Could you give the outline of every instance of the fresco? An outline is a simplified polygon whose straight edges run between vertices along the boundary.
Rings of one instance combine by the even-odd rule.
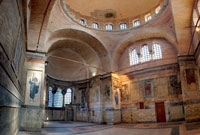
[[[187,83],[188,86],[188,90],[197,90],[197,87],[195,73],[195,69],[187,69],[185,70]]]
[[[117,90],[114,95],[115,103],[117,105],[119,105],[119,94]]]
[[[121,90],[120,88],[121,92],[121,100],[122,102],[126,102],[129,101],[130,92],[128,88],[128,84],[123,84]]]
[[[153,98],[153,79],[148,79],[150,80],[146,80],[142,81],[143,94],[145,98]]]
[[[120,96],[120,92],[119,88],[117,88],[115,89],[114,90],[113,94],[114,106],[115,109],[120,109],[120,107],[121,101],[120,103],[121,99]]]
[[[120,86],[120,82],[118,78],[113,77],[112,79],[112,83],[113,87],[119,88]]]
[[[173,75],[171,76],[170,77],[170,84],[169,95],[176,95],[181,94],[181,90],[179,85],[180,85],[178,81],[177,75]]]
[[[106,84],[104,90],[105,99],[106,101],[110,100],[110,85],[108,84]]]
[[[40,105],[40,100],[41,92],[40,94],[41,89],[42,73],[42,71],[28,70],[27,73],[26,91],[26,100],[25,104],[28,105]]]

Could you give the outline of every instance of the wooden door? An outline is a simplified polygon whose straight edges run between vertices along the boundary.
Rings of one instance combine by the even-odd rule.
[[[140,105],[140,109],[144,109],[144,102],[140,102],[139,105]]]
[[[166,122],[165,108],[164,102],[159,102],[161,103],[156,103],[156,112],[157,118],[157,122]]]

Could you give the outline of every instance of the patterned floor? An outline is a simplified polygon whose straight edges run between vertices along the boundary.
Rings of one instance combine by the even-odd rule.
[[[164,123],[158,124],[154,123],[150,124],[128,124],[108,125],[102,125],[93,123],[77,122],[46,122],[45,124],[45,128],[42,129],[42,132],[38,132],[33,133],[20,131],[18,135],[79,135],[77,134],[86,135],[200,135],[200,123],[192,123],[188,124],[183,122],[181,123]]]

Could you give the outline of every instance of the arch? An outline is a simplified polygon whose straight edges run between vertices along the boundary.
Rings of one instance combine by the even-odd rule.
[[[88,78],[91,71],[92,70],[88,68],[78,64],[67,61],[58,58],[61,58],[66,59],[64,58],[72,59],[76,61],[78,61],[82,63],[86,63],[85,59],[80,56],[81,55],[77,53],[71,49],[67,48],[59,48],[55,50],[53,50],[47,55],[53,56],[51,57],[47,56],[48,65],[47,67],[46,74],[55,78],[56,78],[67,81],[75,81],[75,79],[81,79]],[[71,74],[73,70],[75,75],[71,75],[70,77],[70,72]],[[75,74],[77,69],[78,70],[80,70],[76,72],[80,74]],[[62,72],[56,72],[58,71],[64,71]],[[56,63],[58,65],[55,67]],[[70,65],[72,66],[67,66]],[[69,70],[66,70],[67,69]]]
[[[112,63],[111,68],[112,66],[112,71],[117,71],[119,67],[118,66],[118,61],[121,55],[127,47],[131,45],[132,44],[133,44],[138,41],[149,39],[157,39],[159,38],[167,40],[173,47],[177,52],[177,44],[176,37],[173,37],[173,34],[169,34],[156,29],[149,29],[147,30],[139,31],[136,33],[132,33],[128,34],[124,40],[123,40],[117,45],[115,47],[112,59]],[[151,31],[153,32],[150,32]]]
[[[111,62],[110,56],[105,46],[96,38],[90,34],[86,32],[74,29],[62,29],[54,32],[50,35],[45,45],[46,45],[46,52],[49,52],[51,49],[52,45],[56,42],[60,41],[61,40],[67,40],[76,41],[82,44],[82,45],[86,45],[96,53],[99,58],[101,62],[102,63],[108,63],[105,65],[106,64],[102,64],[102,65],[103,69],[107,72],[110,72],[111,70],[110,64]]]
[[[65,96],[65,102],[64,100],[65,104],[70,104],[72,101],[72,92],[73,92],[72,88],[68,88],[66,93]]]
[[[54,104],[53,102],[55,108],[56,107],[62,107],[62,103],[63,99],[62,101],[63,97],[63,96],[61,92],[62,92],[62,89],[58,87],[56,93],[54,95]]]

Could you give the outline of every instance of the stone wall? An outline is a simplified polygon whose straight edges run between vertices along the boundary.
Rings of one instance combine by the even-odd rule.
[[[112,82],[112,74],[106,74],[108,75],[97,76],[85,81],[81,82],[73,82],[73,85],[69,84],[73,90],[72,103],[73,120],[76,121],[92,122],[99,123],[106,123],[110,124],[119,123],[121,122],[121,112],[120,108],[116,108],[116,105],[114,105],[113,91]],[[51,108],[47,107],[46,110],[46,119],[51,120],[65,120],[69,118],[66,118],[67,114],[66,113],[68,110],[66,105],[65,114],[63,114],[64,108]],[[67,82],[62,84],[67,86]],[[59,82],[60,86],[61,88],[61,82],[60,84]],[[53,116],[56,115],[58,116]]]
[[[106,108],[113,105],[108,104],[110,103],[110,98],[111,94],[110,91],[111,85],[111,81],[110,77],[107,79],[101,79],[100,75],[91,79],[87,87],[88,88],[80,88],[80,86],[75,86],[75,93],[76,99],[74,103],[75,104],[77,105],[76,114],[74,114],[76,118],[77,121],[87,121],[91,122],[102,123],[107,122],[107,117],[104,116],[104,113],[108,112],[106,110]]]
[[[0,3],[0,107],[0,134],[5,135],[14,135],[18,133],[19,127],[18,128],[19,120],[19,110],[24,100],[24,91],[22,88],[22,83],[23,69],[25,54],[25,38],[24,15],[22,7],[22,0],[1,0]]]
[[[171,103],[167,104],[168,108],[167,111],[168,109],[168,121],[180,121],[185,119],[183,106],[183,102],[178,102],[180,103]]]
[[[192,56],[188,57],[184,57],[184,56],[179,58],[180,71],[181,79],[181,84],[183,95],[183,99],[185,114],[185,118],[187,122],[198,121],[200,120],[199,105],[200,102],[199,97],[200,99],[199,93],[200,95],[199,86],[199,68],[196,62],[197,61],[198,64],[198,59],[195,61],[194,57]]]
[[[180,81],[179,76],[178,67],[175,67],[167,66],[161,70],[157,70],[152,72],[147,72],[136,74],[130,73],[121,77],[120,77],[122,85],[121,90],[121,101],[122,122],[134,123],[137,122],[157,122],[157,119],[155,103],[164,102],[165,109],[165,113],[166,121],[175,121],[184,120],[184,116],[182,100],[182,95],[180,86]],[[151,92],[149,95],[145,91],[145,87],[146,83],[144,82],[147,82],[147,87],[149,83],[150,85],[151,83]],[[143,104],[143,108],[139,107],[141,102]],[[173,69],[168,69],[171,67]]]
[[[46,119],[44,120],[57,121],[61,121],[65,120],[65,110],[63,109],[46,109],[45,113],[46,111]]]
[[[169,65],[160,67],[159,70],[155,69],[155,71],[148,72],[144,71],[144,73],[140,72],[132,72],[125,75],[121,75],[114,73],[108,75],[110,76],[97,76],[92,78],[87,81],[73,85],[74,95],[74,102],[72,102],[74,109],[73,107],[74,116],[73,120],[76,121],[92,122],[99,123],[115,124],[123,122],[134,123],[157,122],[156,104],[162,102],[164,103],[165,118],[167,122],[172,121],[179,121],[185,119],[184,113],[181,88],[180,81],[179,68],[177,64],[173,65]],[[151,91],[152,92],[148,93],[144,90],[146,89],[145,85],[150,85]],[[57,120],[61,120],[64,116],[57,113],[59,118]],[[49,110],[47,110],[50,120],[54,120],[56,119],[50,117]],[[143,104],[143,108],[139,105],[142,103]]]

